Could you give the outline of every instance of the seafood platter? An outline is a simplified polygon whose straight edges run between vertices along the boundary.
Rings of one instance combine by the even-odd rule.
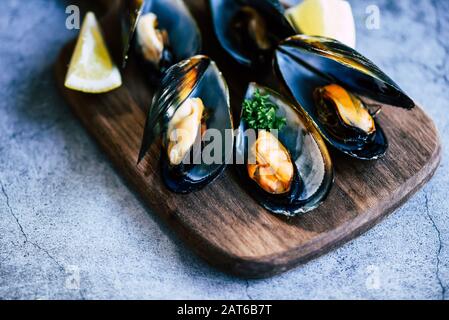
[[[305,31],[289,13],[294,9],[276,0],[118,0],[114,1],[97,1],[101,8],[96,14],[87,13],[79,38],[64,47],[54,67],[58,85],[75,114],[111,160],[128,185],[137,192],[153,213],[163,218],[190,247],[213,266],[242,277],[257,278],[279,274],[326,252],[366,231],[400,206],[431,178],[440,161],[440,142],[433,122],[404,90],[378,66],[355,49],[350,23],[342,40]]]

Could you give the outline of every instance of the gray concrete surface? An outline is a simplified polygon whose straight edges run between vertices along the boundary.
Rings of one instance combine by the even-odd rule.
[[[62,44],[77,34],[65,28],[65,8],[70,2],[58,0],[0,0],[0,299],[110,299],[173,298],[200,299],[204,298],[235,299],[387,299],[436,299],[449,298],[449,198],[449,144],[443,143],[443,161],[434,179],[402,208],[371,231],[327,255],[283,275],[268,280],[246,281],[223,274],[209,267],[193,254],[128,188],[78,122],[56,90],[52,72],[52,65]],[[353,0],[353,7],[358,29],[358,49],[378,64],[423,106],[436,123],[443,141],[449,137],[448,73],[449,1],[409,0]],[[366,29],[366,7],[373,4],[380,8],[381,25],[379,30]]]

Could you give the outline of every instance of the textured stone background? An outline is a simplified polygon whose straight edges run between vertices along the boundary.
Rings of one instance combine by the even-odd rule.
[[[149,211],[127,187],[75,118],[55,88],[52,72],[52,65],[61,46],[77,32],[65,30],[65,8],[70,2],[58,0],[0,0],[0,298],[12,299],[73,298],[93,299],[124,298],[221,298],[225,299],[268,298],[295,299],[299,298],[326,299],[343,298],[370,299],[397,298],[436,299],[449,298],[449,205],[449,144],[443,144],[443,162],[434,179],[402,208],[368,233],[329,254],[281,276],[266,280],[246,281],[227,276],[209,267],[191,253],[163,223]],[[377,63],[423,106],[436,123],[443,141],[449,137],[448,95],[449,1],[409,0],[353,0],[352,4],[357,23],[359,50]],[[372,3],[381,8],[381,30],[369,30],[365,27],[366,7]],[[71,280],[79,274],[80,290]]]

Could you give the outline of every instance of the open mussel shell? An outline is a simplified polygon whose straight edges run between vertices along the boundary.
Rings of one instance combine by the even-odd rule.
[[[218,39],[223,48],[238,62],[249,67],[255,67],[271,64],[273,52],[279,42],[288,37],[295,34],[295,31],[283,14],[283,9],[278,0],[210,0],[210,5],[212,13],[214,28]]]
[[[323,139],[306,114],[301,110],[296,108],[276,92],[252,82],[246,93],[246,99],[251,99],[257,91],[264,95],[269,95],[270,102],[278,106],[277,115],[286,119],[286,125],[277,132],[277,139],[289,153],[289,157],[293,163],[293,175],[290,190],[282,194],[275,194],[268,192],[249,176],[248,170],[249,156],[250,149],[253,148],[252,134],[246,121],[242,118],[236,135],[235,150],[235,156],[236,168],[245,188],[255,200],[272,213],[289,216],[296,216],[310,211],[318,207],[326,198],[333,184],[334,178],[333,165],[325,143]]]
[[[224,78],[215,63],[206,56],[196,56],[179,63],[168,69],[161,81],[161,85],[153,100],[147,119],[139,160],[140,161],[146,153],[155,139],[162,134],[162,146],[161,157],[162,177],[167,187],[172,191],[178,193],[189,193],[200,189],[210,183],[220,175],[232,158],[233,150],[233,126],[230,105],[228,88]],[[168,131],[178,111],[190,101],[200,101],[204,107],[204,111],[202,119],[201,126],[188,128],[194,135],[198,132],[196,140],[198,149],[193,147],[185,154],[182,163],[173,163],[169,158],[169,147],[172,137]],[[206,149],[209,157],[212,152],[212,157],[207,160],[204,155]],[[207,129],[205,133],[201,133],[203,127]]]
[[[173,64],[198,54],[201,50],[202,43],[199,29],[195,21],[190,12],[182,0],[124,0],[122,10],[123,65],[124,67],[133,46],[144,63],[146,58],[141,54],[142,49],[137,38],[138,28],[139,21],[148,14],[151,13],[157,18],[157,27],[167,39],[168,43],[164,43],[164,51],[162,59],[167,61],[162,61],[159,66],[151,66],[157,71],[162,72]]]
[[[402,91],[398,85],[369,60],[351,48],[335,40],[326,38],[302,35],[296,35],[285,40],[278,46],[275,56],[275,71],[282,80],[284,85],[299,104],[309,115],[328,142],[334,147],[350,156],[364,160],[371,160],[380,158],[385,154],[388,147],[387,139],[381,127],[375,122],[376,130],[373,136],[362,143],[341,139],[336,139],[329,131],[325,124],[320,120],[318,107],[314,96],[319,88],[334,84],[344,88],[353,95],[367,97],[379,103],[410,109],[416,104]]]

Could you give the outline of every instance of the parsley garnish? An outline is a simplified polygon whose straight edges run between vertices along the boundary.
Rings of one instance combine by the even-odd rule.
[[[243,117],[247,123],[249,127],[253,129],[270,130],[281,130],[286,124],[286,118],[276,116],[276,112],[280,108],[269,100],[269,95],[264,95],[257,89],[252,99],[247,99],[244,101],[242,106],[243,110]]]

